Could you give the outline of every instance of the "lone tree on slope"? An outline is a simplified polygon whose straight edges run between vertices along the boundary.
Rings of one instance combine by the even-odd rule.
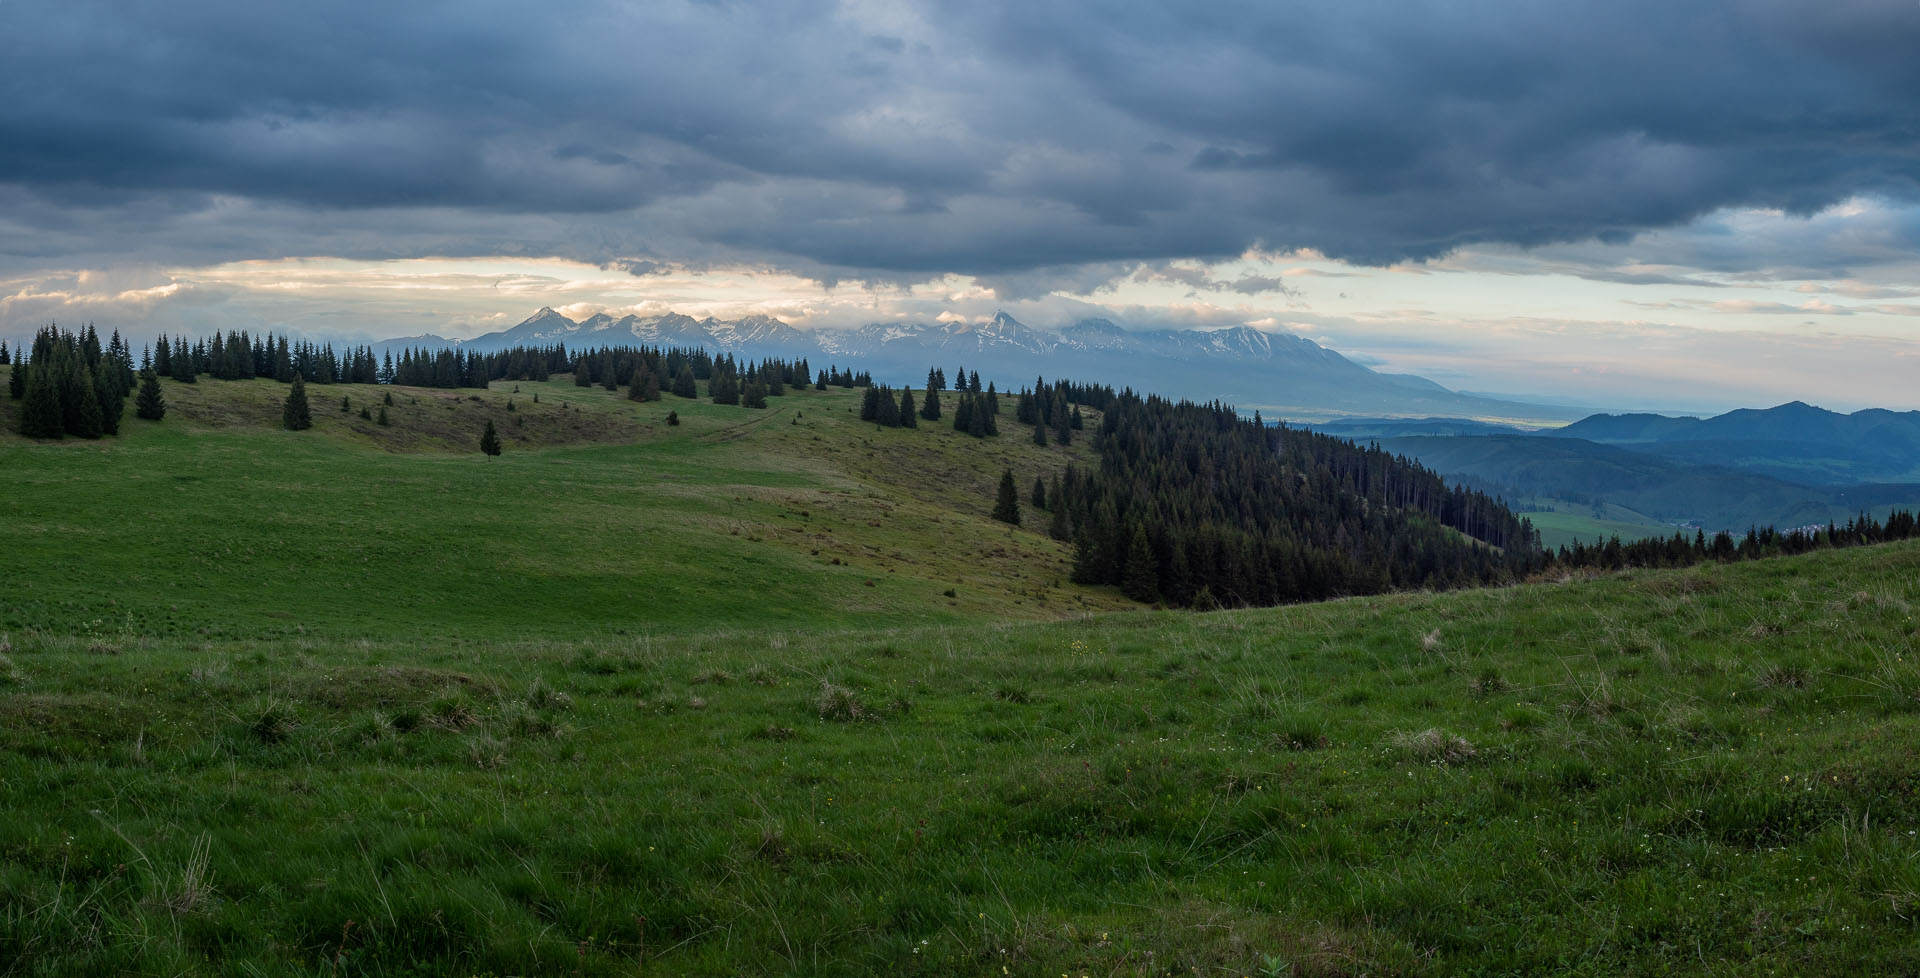
[[[310,428],[312,424],[309,405],[303,377],[296,372],[291,390],[283,405],[283,426],[288,430],[298,431]]]
[[[998,490],[996,505],[991,515],[993,519],[1017,526],[1021,521],[1015,483],[1010,469],[1004,472]]]
[[[489,456],[497,456],[501,454],[502,448],[496,429],[492,421],[488,419],[480,441],[480,448],[483,453]]]
[[[140,387],[136,397],[136,416],[142,419],[157,421],[163,419],[166,409],[166,405],[155,370],[150,367],[140,371]]]

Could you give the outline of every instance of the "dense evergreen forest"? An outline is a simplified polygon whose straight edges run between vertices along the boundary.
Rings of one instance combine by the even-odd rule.
[[[1074,544],[1073,577],[1084,583],[1118,585],[1129,597],[1181,606],[1266,605],[1409,588],[1446,588],[1511,581],[1540,568],[1547,560],[1530,525],[1492,497],[1448,486],[1439,476],[1407,460],[1334,438],[1245,418],[1224,404],[1199,405],[1088,384],[1039,382],[1019,394],[1014,419],[1032,426],[1035,441],[1068,441],[1083,424],[1082,405],[1102,412],[1092,442],[1100,461],[1093,472],[1072,468],[1032,495],[1046,502],[1049,534]]]

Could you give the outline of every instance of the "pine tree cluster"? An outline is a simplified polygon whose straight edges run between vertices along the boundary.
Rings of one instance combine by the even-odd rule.
[[[896,396],[892,388],[885,385],[870,386],[865,389],[860,416],[861,420],[874,422],[882,427],[917,428],[920,414],[914,402],[910,388],[902,388]]]
[[[131,392],[135,378],[130,350],[116,331],[104,349],[96,331],[90,324],[77,334],[49,326],[37,331],[29,356],[12,355],[9,396],[22,402],[19,418],[19,433],[28,437],[54,440],[69,435],[90,440],[118,433],[127,395]]]
[[[972,391],[960,392],[953,416],[953,427],[957,431],[981,438],[999,435],[997,419],[1000,412],[998,395],[990,383],[986,392]],[[973,384],[978,387],[978,375],[974,374]]]
[[[337,353],[331,344],[315,344],[269,333],[256,338],[245,331],[231,331],[189,344],[185,337],[159,336],[151,351],[150,364],[157,374],[185,383],[195,383],[201,374],[222,380],[269,378],[289,384],[297,373],[308,383],[394,383],[390,352],[384,368],[369,345],[349,348],[345,353]],[[457,384],[417,384],[421,386],[464,386]]]

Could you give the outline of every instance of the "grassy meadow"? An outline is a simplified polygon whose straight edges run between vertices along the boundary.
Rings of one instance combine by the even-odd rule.
[[[24,574],[0,611],[0,630],[89,631],[103,635],[249,637],[434,635],[452,639],[543,638],[743,628],[1059,617],[1074,609],[1126,607],[1123,599],[1066,582],[1068,549],[1038,532],[1014,531],[987,518],[1001,470],[1012,467],[1026,487],[1088,457],[1084,443],[1043,449],[1009,436],[985,445],[943,426],[891,431],[857,421],[857,391],[793,392],[762,412],[672,397],[649,405],[567,382],[501,384],[489,392],[313,386],[315,429],[298,433],[277,428],[286,387],[266,381],[165,384],[171,411],[159,425],[126,416],[119,439],[33,445],[9,433],[16,404],[0,397],[1,546]],[[476,451],[480,429],[491,419],[507,450],[491,459]],[[357,417],[360,406],[388,410],[388,427]]]
[[[1066,581],[1064,547],[985,518],[1003,467],[1031,482],[1085,449],[1032,446],[1010,422],[998,440],[859,424],[851,392],[793,393],[762,413],[672,398],[647,406],[562,382],[474,392],[396,391],[389,429],[356,417],[383,389],[313,387],[314,431],[275,431],[281,386],[168,383],[175,412],[157,426],[126,418],[121,440],[38,445],[0,434],[0,546],[10,570],[0,621],[0,973],[24,975],[1768,975],[1920,973],[1920,545],[1895,545],[1733,565],[1206,615],[1149,611]],[[487,417],[506,435],[506,454],[489,460],[468,447]]]

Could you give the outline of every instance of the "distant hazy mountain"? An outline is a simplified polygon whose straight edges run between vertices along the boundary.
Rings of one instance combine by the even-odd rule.
[[[1920,502],[1920,413],[1871,409],[1843,415],[1796,401],[1766,409],[1743,409],[1704,419],[1643,414],[1595,415],[1565,427],[1524,434],[1493,432],[1484,424],[1455,421],[1338,421],[1318,427],[1331,435],[1376,440],[1387,450],[1410,455],[1438,471],[1501,494],[1616,504],[1660,521],[1695,523],[1711,529],[1743,530],[1747,525],[1795,526],[1845,520],[1861,510]]]
[[[1656,414],[1634,413],[1630,414],[1596,414],[1561,428],[1542,432],[1549,436],[1576,438],[1607,444],[1637,444],[1656,441],[1668,434],[1700,423],[1700,419],[1693,417],[1670,417]]]
[[[1480,437],[1410,437],[1378,439],[1383,450],[1412,457],[1444,475],[1509,498],[1546,497],[1583,503],[1603,501],[1622,506],[1656,520],[1741,532],[1753,525],[1785,528],[1845,520],[1864,510],[1887,505],[1912,506],[1920,502],[1920,485],[1812,486],[1753,471],[1647,452],[1642,445],[1630,448],[1577,439],[1497,434]]]
[[[1085,319],[1056,332],[1034,329],[1002,312],[986,323],[908,322],[874,323],[850,331],[804,331],[767,316],[727,321],[669,313],[652,317],[596,315],[579,323],[545,307],[514,327],[457,344],[463,348],[491,352],[522,345],[592,346],[630,344],[693,346],[751,356],[807,357],[817,365],[861,366],[888,382],[919,384],[931,365],[952,373],[964,368],[1013,387],[1039,376],[1088,380],[1203,401],[1218,400],[1278,417],[1312,419],[1351,415],[1444,415],[1549,421],[1573,419],[1579,411],[1459,394],[1423,378],[1377,373],[1305,338],[1252,329],[1128,331],[1105,319]],[[407,345],[389,340],[379,346]]]
[[[1795,401],[1767,409],[1741,409],[1707,419],[1671,418],[1654,415],[1597,415],[1543,434],[1632,447],[1636,450],[1694,463],[1726,466],[1802,484],[1827,486],[1863,483],[1920,481],[1920,412],[1895,412],[1876,408],[1844,415]]]

